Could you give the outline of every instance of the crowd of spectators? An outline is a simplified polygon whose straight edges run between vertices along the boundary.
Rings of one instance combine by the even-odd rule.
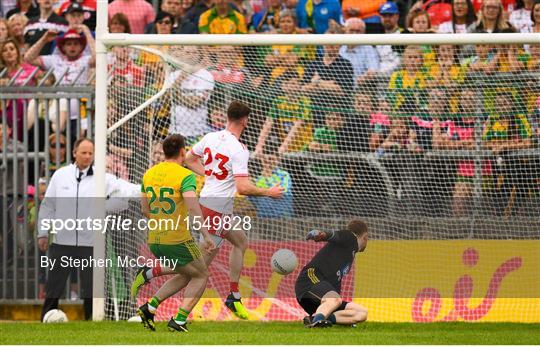
[[[156,164],[164,158],[160,140],[169,133],[183,133],[191,144],[207,132],[224,129],[226,105],[234,98],[244,99],[255,111],[245,139],[255,158],[254,181],[258,187],[284,186],[286,195],[278,202],[264,198],[248,200],[260,218],[290,217],[301,213],[320,215],[323,202],[339,213],[384,211],[368,198],[385,193],[379,181],[365,173],[370,171],[354,154],[346,160],[336,159],[339,154],[362,153],[381,160],[391,174],[398,199],[409,178],[424,201],[418,205],[423,213],[436,213],[438,203],[448,195],[447,213],[459,217],[470,213],[478,174],[488,195],[501,197],[492,206],[495,214],[504,215],[528,209],[530,198],[540,201],[540,160],[537,156],[511,156],[520,149],[540,148],[540,44],[519,46],[487,45],[466,46],[330,45],[323,47],[284,45],[261,47],[165,47],[150,47],[177,57],[191,68],[188,75],[178,70],[166,75],[157,55],[117,46],[108,53],[110,95],[108,121],[109,126],[146,100],[148,90],[157,90],[164,81],[174,83],[175,87],[146,110],[153,115],[152,127],[138,120],[120,127],[108,138],[107,171],[125,180],[137,181],[148,165]],[[109,32],[114,33],[143,34],[348,34],[352,35],[438,33],[540,33],[540,0],[288,0],[109,0]],[[0,5],[0,87],[92,85],[95,53],[96,0],[1,0]],[[0,153],[21,151],[26,131],[29,151],[37,150],[47,154],[48,161],[38,167],[39,180],[29,168],[29,182],[23,182],[22,163],[15,174],[12,160],[5,166],[8,175],[5,200],[11,210],[13,198],[38,182],[40,200],[48,178],[59,168],[68,164],[75,139],[87,135],[91,110],[84,99],[59,95],[58,99],[2,99],[0,110]],[[424,154],[434,151],[489,149],[493,155],[479,159],[473,155],[427,161],[411,169]],[[13,233],[5,233],[7,239],[8,261],[13,255]],[[39,297],[44,296],[44,273],[39,272]],[[314,159],[296,162],[291,153]],[[75,273],[71,282],[72,293],[77,290]],[[8,220],[8,229],[13,230],[17,221]],[[383,161],[402,156],[405,160],[395,162]],[[350,197],[360,193],[360,198],[351,203]],[[36,130],[41,143],[33,143]],[[28,195],[37,193],[29,188]]]
[[[192,142],[208,131],[221,128],[226,95],[262,95],[266,98],[257,114],[263,118],[251,133],[250,146],[256,156],[264,157],[267,142],[277,143],[274,155],[297,152],[333,153],[347,151],[382,153],[398,151],[419,154],[436,149],[475,149],[474,119],[481,108],[484,147],[499,153],[535,146],[540,133],[538,125],[540,94],[533,81],[523,88],[511,87],[501,90],[497,86],[498,76],[540,71],[540,45],[510,46],[477,45],[469,46],[330,45],[323,47],[284,45],[264,47],[153,47],[182,58],[185,63],[197,67],[188,77],[177,72],[165,76],[157,57],[145,51],[136,56],[131,48],[115,47],[109,54],[111,88],[129,88],[158,85],[165,80],[177,83],[167,102],[154,105],[155,134],[182,133]],[[429,0],[388,2],[379,0],[166,0],[155,3],[143,0],[109,0],[109,29],[111,33],[154,34],[336,34],[367,35],[372,33],[403,34],[428,33],[540,33],[540,0]],[[39,84],[46,70],[52,70],[47,83],[62,86],[89,83],[95,60],[94,42],[96,19],[96,0],[3,0],[0,9],[0,85],[22,86]],[[52,129],[63,134],[63,141],[71,143],[88,128],[82,120],[83,100],[60,98],[59,104],[37,108],[33,99],[27,106],[19,99],[8,100],[3,108],[12,139],[22,141],[24,122],[29,130],[44,124],[34,124],[35,113],[22,111],[48,109],[51,115],[38,117],[42,123],[49,121]],[[145,140],[137,140],[134,128],[121,127],[110,139],[109,166],[129,178],[135,177],[130,168],[138,154],[133,148],[155,145]],[[453,210],[458,215],[463,209],[465,196],[470,197],[472,191],[462,183],[472,173],[470,160],[459,164]],[[351,168],[336,169],[320,163],[307,167],[314,177],[347,177],[348,184],[355,185]],[[474,92],[469,88],[472,74],[491,75],[494,85],[475,91],[477,100],[483,100],[473,109],[463,104]],[[130,103],[124,100],[111,100],[110,125],[121,116],[120,106]],[[504,83],[511,85],[511,78],[507,77]],[[490,171],[486,163],[485,175]]]

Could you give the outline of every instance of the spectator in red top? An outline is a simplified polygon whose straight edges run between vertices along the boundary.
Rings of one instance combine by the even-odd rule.
[[[436,28],[442,23],[451,20],[452,14],[452,6],[448,0],[420,0],[415,3],[409,10],[409,15],[410,15],[417,11],[425,11],[429,16],[431,24]]]
[[[95,31],[96,24],[96,20],[97,8],[96,0],[65,0],[62,4],[58,10],[58,14],[65,15],[66,10],[70,7],[71,4],[77,4],[81,6],[83,13],[84,18],[82,23],[89,27],[91,31]]]
[[[69,29],[64,36],[58,37],[54,31],[49,31],[33,46],[28,51],[25,55],[25,60],[31,64],[40,67],[44,70],[53,69],[53,73],[57,81],[60,81],[60,85],[86,84],[88,79],[88,70],[95,65],[95,43],[89,28],[83,24],[72,29]],[[63,130],[67,121],[68,117],[71,121],[70,128],[71,141],[74,142],[76,138],[82,135],[76,133],[77,121],[80,117],[80,104],[78,99],[73,99],[69,100],[69,107],[67,99],[60,99],[60,121],[59,128]],[[51,42],[55,39],[61,54],[45,55],[39,55],[39,52],[47,42]],[[90,54],[84,54],[85,47],[88,43],[90,47]]]
[[[120,12],[125,14],[128,18],[130,25],[133,34],[143,34],[146,25],[153,22],[156,14],[151,4],[143,0],[115,0],[108,5],[108,13],[110,17]]]
[[[39,8],[33,4],[33,0],[17,0],[17,4],[16,7],[7,12],[6,17],[4,18],[8,19],[13,15],[17,13],[20,13],[25,15],[29,18],[31,18],[39,15]]]
[[[433,122],[433,145],[434,149],[443,150],[473,150],[476,148],[475,129],[476,118],[475,114],[478,108],[478,96],[473,89],[468,88],[461,91],[458,113],[459,117],[445,122],[449,125],[445,130],[441,125],[442,120],[436,117]],[[473,181],[475,174],[475,165],[474,160],[468,159],[463,159],[458,161],[455,183],[453,193],[452,209],[454,216],[461,216],[467,213],[469,209],[469,204],[473,195]],[[482,164],[482,175],[485,179],[492,175],[491,165],[489,160],[484,160]]]
[[[130,55],[130,49],[126,47],[117,46],[112,49],[112,55],[110,57],[109,65],[112,72],[112,80],[114,80],[116,86],[126,87],[127,86],[134,86],[139,87],[143,85],[144,79],[144,69],[136,65]]]
[[[129,24],[129,20],[125,14],[119,12],[112,16],[109,21],[109,32],[112,33],[131,33],[131,29]]]

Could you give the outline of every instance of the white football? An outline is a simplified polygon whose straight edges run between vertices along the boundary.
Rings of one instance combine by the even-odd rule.
[[[142,321],[141,317],[137,315],[138,316],[133,316],[128,319],[127,321],[130,322],[134,322],[138,323],[142,322]]]
[[[61,310],[57,309],[54,309],[49,311],[44,315],[43,319],[43,323],[57,323],[68,322],[68,319],[65,313]]]
[[[294,252],[288,249],[278,249],[273,255],[271,259],[271,266],[273,271],[281,275],[285,275],[289,274],[295,270],[297,266],[298,262],[297,258]]]

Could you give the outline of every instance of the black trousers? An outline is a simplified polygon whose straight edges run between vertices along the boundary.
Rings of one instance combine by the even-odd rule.
[[[55,260],[55,264],[53,269],[49,270],[48,277],[45,288],[46,294],[41,315],[41,319],[49,310],[58,308],[59,299],[65,291],[66,286],[66,282],[73,269],[80,268],[81,286],[81,297],[84,301],[85,320],[91,319],[92,315],[92,292],[93,288],[92,284],[93,272],[91,267],[87,267],[83,268],[75,266],[62,266],[62,259],[74,259],[72,260],[86,259],[91,260],[93,252],[93,247],[60,245],[52,243],[49,249],[49,261]]]

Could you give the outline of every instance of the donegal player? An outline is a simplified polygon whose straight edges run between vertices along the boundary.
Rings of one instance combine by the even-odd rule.
[[[333,324],[350,325],[365,321],[367,317],[367,309],[358,304],[341,300],[341,282],[351,269],[356,253],[364,251],[367,245],[368,237],[368,226],[361,220],[353,219],[348,224],[345,230],[333,231],[325,231],[313,230],[308,233],[306,239],[318,242],[323,241],[328,242],[300,272],[295,285],[296,298],[300,306],[310,315],[304,318],[304,324],[308,327],[329,327]]]
[[[151,252],[158,258],[164,258],[177,261],[177,266],[173,269],[159,266],[152,268],[145,267],[140,270],[136,277],[132,286],[132,296],[136,297],[140,287],[154,277],[172,274],[178,274],[166,282],[149,301],[140,307],[137,311],[145,327],[155,331],[154,320],[154,315],[159,305],[162,301],[180,291],[185,287],[184,298],[176,316],[172,317],[168,323],[169,330],[183,332],[187,331],[186,321],[189,314],[199,300],[205,288],[208,277],[208,270],[198,246],[193,240],[185,221],[188,214],[192,218],[201,218],[201,212],[196,193],[196,181],[194,173],[182,166],[185,156],[185,141],[183,135],[175,134],[166,138],[163,143],[163,149],[165,160],[149,169],[143,177],[142,188],[142,211],[147,218],[154,219],[158,228],[148,231],[148,242]],[[202,227],[200,231],[203,238],[202,244],[206,251],[211,252],[215,245],[206,228]]]

